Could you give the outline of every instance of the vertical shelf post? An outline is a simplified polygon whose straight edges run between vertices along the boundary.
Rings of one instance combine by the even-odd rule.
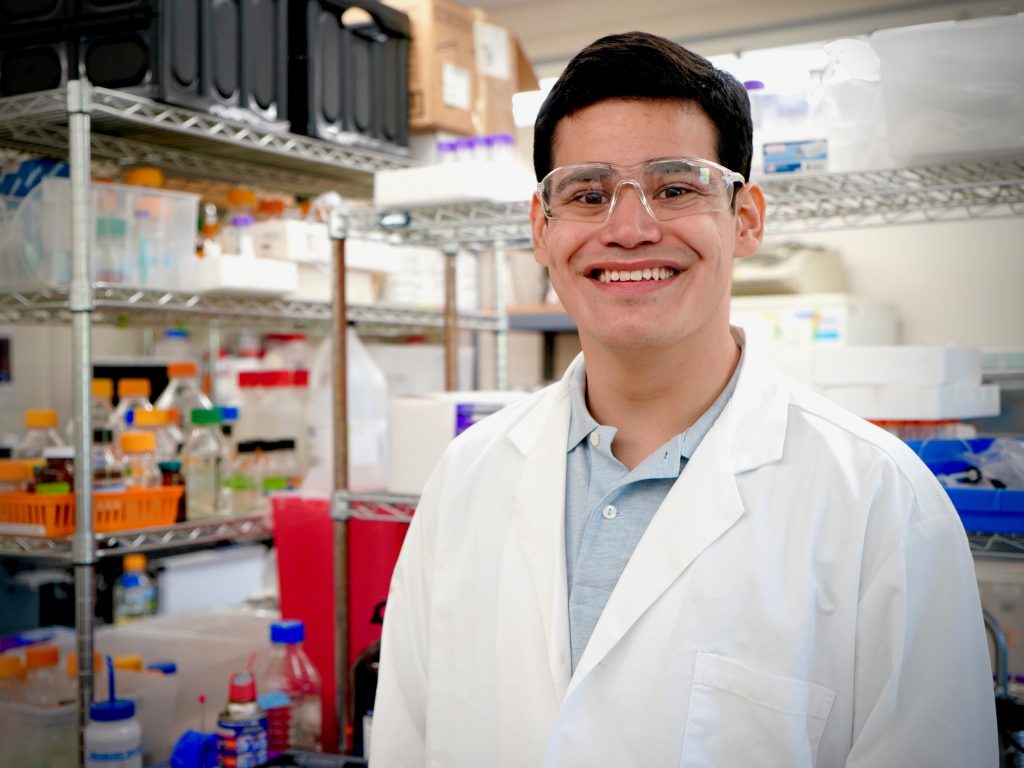
[[[91,356],[91,315],[93,304],[91,260],[88,250],[91,217],[90,204],[91,159],[90,142],[91,120],[91,86],[85,79],[68,82],[67,103],[69,126],[69,153],[70,167],[72,262],[69,303],[72,320],[72,400],[75,458],[76,523],[72,546],[76,601],[76,643],[78,663],[78,766],[85,765],[84,732],[89,720],[89,709],[93,695],[93,665],[96,556],[92,507],[91,434],[90,411],[92,367]]]
[[[506,284],[508,272],[507,261],[507,243],[503,240],[497,240],[494,244],[493,254],[494,266],[494,310],[498,317],[499,325],[495,335],[495,381],[496,389],[503,390],[508,389],[508,313]]]
[[[334,242],[334,282],[332,339],[333,353],[333,429],[334,485],[335,491],[348,489],[349,483],[348,471],[347,400],[347,310],[345,249],[347,234],[347,222],[342,210],[335,209],[331,212],[328,224],[330,237]],[[339,752],[348,754],[352,746],[351,726],[354,716],[354,697],[348,676],[349,658],[348,534],[347,521],[339,520],[334,524],[335,647],[336,708],[338,723]]]
[[[443,250],[444,258],[444,293],[443,334],[445,369],[445,390],[450,391],[458,390],[458,328],[457,283],[456,264],[458,252],[457,247],[447,247]]]

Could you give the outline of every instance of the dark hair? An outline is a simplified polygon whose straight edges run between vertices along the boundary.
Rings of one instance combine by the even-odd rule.
[[[743,85],[728,73],[717,69],[706,59],[667,39],[643,32],[630,32],[603,37],[589,45],[572,59],[542,104],[535,123],[533,159],[538,182],[552,169],[553,146],[559,121],[601,101],[612,99],[641,100],[672,100],[695,103],[708,115],[717,132],[717,162],[749,178],[752,148],[752,127],[749,98]]]

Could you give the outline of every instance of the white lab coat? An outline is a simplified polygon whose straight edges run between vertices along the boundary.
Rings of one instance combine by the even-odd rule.
[[[484,420],[452,443],[424,491],[393,576],[385,622],[371,749],[373,768],[591,768],[855,766],[859,768],[997,766],[997,742],[991,672],[972,560],[961,523],[941,487],[903,443],[784,377],[748,345],[735,393],[653,518],[604,610],[574,674],[570,672],[563,520],[569,402],[568,378]]]

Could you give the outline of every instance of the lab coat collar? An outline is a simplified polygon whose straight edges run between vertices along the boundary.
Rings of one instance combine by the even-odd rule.
[[[549,662],[556,691],[567,694],[604,658],[656,599],[678,579],[691,563],[745,514],[734,476],[782,458],[789,401],[788,385],[760,351],[747,342],[742,367],[733,396],[696,451],[659,509],[634,552],[606,606],[574,674],[570,673],[564,530],[565,470],[570,408],[569,388],[575,367],[583,364],[579,355],[565,375],[508,433],[511,441],[523,455],[523,470],[512,502],[517,533],[528,564],[548,642]],[[734,336],[743,332],[733,327]]]

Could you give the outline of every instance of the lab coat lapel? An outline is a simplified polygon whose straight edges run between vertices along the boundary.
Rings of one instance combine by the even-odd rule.
[[[524,466],[511,503],[515,527],[537,599],[547,641],[548,657],[556,693],[560,699],[568,687],[570,675],[567,580],[565,559],[564,528],[565,472],[569,422],[568,373],[565,378],[551,389],[542,406],[534,409],[509,433],[509,437],[524,455]]]
[[[736,474],[781,458],[788,410],[788,394],[771,371],[749,348],[731,401],[701,443],[649,524],[609,599],[573,675],[567,695],[571,694],[580,681],[602,660],[664,592],[671,587],[686,569],[741,518],[745,509],[736,483]]]

